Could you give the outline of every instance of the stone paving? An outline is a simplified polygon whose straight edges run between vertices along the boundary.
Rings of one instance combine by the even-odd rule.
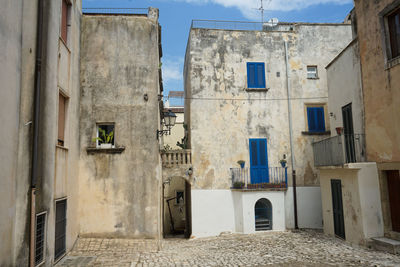
[[[248,235],[234,234],[229,234],[211,238],[200,238],[188,240],[182,239],[166,239],[159,242],[152,240],[104,239],[95,239],[87,238],[78,240],[72,252],[56,266],[126,266],[130,267],[137,266],[400,266],[400,256],[358,247],[353,247],[341,240],[327,236],[320,232],[311,230],[302,230],[294,232],[289,231],[283,232],[266,232]]]

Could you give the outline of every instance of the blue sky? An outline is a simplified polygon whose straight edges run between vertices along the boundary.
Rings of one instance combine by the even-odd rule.
[[[260,12],[256,10],[260,5],[260,0],[83,0],[83,8],[107,7],[122,8],[140,8],[155,7],[159,9],[160,13],[159,21],[162,27],[162,41],[163,53],[162,64],[164,87],[164,95],[168,95],[168,90],[183,90],[183,79],[182,74],[184,57],[188,35],[192,19],[228,20],[241,21],[261,21]],[[263,0],[265,10],[264,19],[277,18],[281,21],[292,22],[342,22],[353,7],[353,0]]]

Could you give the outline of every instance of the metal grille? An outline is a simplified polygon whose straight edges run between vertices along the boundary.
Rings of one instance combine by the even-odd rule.
[[[65,254],[66,250],[66,216],[67,200],[65,199],[66,200],[61,200],[56,202],[56,213],[55,234],[55,260],[58,260],[61,256]]]
[[[44,260],[44,253],[45,233],[45,229],[46,213],[43,213],[36,216],[36,221],[35,242],[35,264],[36,266],[43,262]]]

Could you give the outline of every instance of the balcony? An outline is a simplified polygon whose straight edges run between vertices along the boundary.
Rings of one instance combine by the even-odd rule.
[[[325,139],[317,142],[313,143],[314,160],[314,164],[316,167],[329,166],[339,166],[347,163],[366,162],[365,147],[365,136],[362,134],[344,134]]]
[[[268,176],[261,179],[261,181],[255,181],[251,179],[250,171],[248,167],[243,168],[230,168],[231,175],[232,185],[231,189],[259,190],[278,189],[287,189],[287,168],[279,167],[268,167]]]
[[[163,167],[171,168],[172,167],[185,166],[190,165],[192,164],[191,157],[191,150],[189,149],[184,149],[180,150],[172,150],[162,151],[161,154],[162,161]]]

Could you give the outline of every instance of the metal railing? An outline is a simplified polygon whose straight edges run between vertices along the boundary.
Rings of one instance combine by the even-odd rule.
[[[269,22],[265,22],[263,23],[259,22],[237,21],[229,21],[207,20],[192,20],[191,28],[215,29],[226,30],[249,31],[289,31],[293,30],[293,25],[287,24],[289,23],[272,24]]]
[[[365,136],[362,134],[345,134],[332,137],[313,143],[314,161],[314,166],[335,166],[342,165],[346,163],[365,162],[366,158],[365,151]]]
[[[122,14],[141,15],[148,15],[149,9],[147,8],[82,8],[82,12],[85,14]]]
[[[268,177],[265,177],[264,182],[256,182],[252,181],[250,173],[250,168],[245,167],[243,168],[230,168],[232,184],[232,189],[257,189],[280,188],[287,188],[287,168],[279,167],[268,167]]]
[[[162,159],[162,163],[164,167],[172,167],[182,165],[188,165],[192,164],[191,154],[191,150],[189,149],[184,149],[180,150],[174,150],[162,151],[161,154]]]

